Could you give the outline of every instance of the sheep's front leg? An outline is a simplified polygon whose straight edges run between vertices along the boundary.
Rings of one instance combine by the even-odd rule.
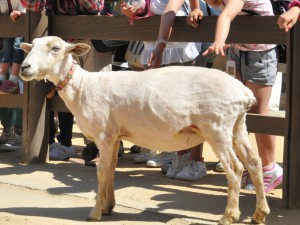
[[[102,214],[105,215],[110,215],[115,205],[114,185],[114,174],[118,158],[119,147],[120,145],[120,141],[117,141],[114,148],[113,157],[111,164],[111,169],[110,167],[109,173],[107,178],[106,193],[106,203],[105,207],[102,208]]]
[[[101,147],[100,148],[100,159],[99,163],[97,167],[98,187],[98,190],[96,199],[96,203],[94,207],[91,211],[87,219],[89,221],[97,221],[101,220],[102,212],[105,212],[112,211],[107,209],[108,204],[107,203],[107,183],[110,179],[108,178],[109,174],[114,173],[114,169],[112,172],[112,167],[111,167],[113,160],[113,153],[114,155],[113,146],[106,145],[106,148],[103,148],[104,145],[96,145],[99,146],[103,146]]]

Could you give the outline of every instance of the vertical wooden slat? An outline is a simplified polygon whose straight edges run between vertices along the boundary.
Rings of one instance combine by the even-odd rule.
[[[287,77],[287,96],[286,119],[286,131],[284,149],[284,173],[283,196],[283,203],[286,208],[300,208],[300,187],[299,189],[300,182],[300,143],[299,139],[300,129],[300,66],[299,62],[300,56],[300,27],[299,22],[295,27],[295,29],[290,32],[288,44],[288,53],[289,51],[288,60],[289,63],[287,69],[288,72]]]
[[[49,109],[46,98],[45,97],[47,93],[48,89],[48,85],[43,82],[32,81],[30,82],[25,82],[26,86],[24,93],[24,98],[25,102],[23,110],[23,143],[22,162],[26,164],[31,163],[42,162],[46,162],[48,159],[48,131],[49,121],[48,117]],[[28,37],[25,39],[30,42],[35,38],[43,36],[47,34],[47,28],[48,20],[44,13],[38,13],[28,12],[29,21],[28,22]]]

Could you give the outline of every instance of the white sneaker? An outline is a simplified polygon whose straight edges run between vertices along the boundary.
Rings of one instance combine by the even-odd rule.
[[[171,163],[174,158],[176,157],[177,153],[175,152],[162,152],[156,155],[152,158],[147,161],[147,165],[151,167],[161,167],[163,165]]]
[[[142,148],[141,152],[136,156],[134,158],[134,162],[137,163],[146,163],[149,159],[153,158],[156,154],[156,152],[145,148]]]
[[[73,146],[67,147],[58,143],[54,143],[50,145],[49,158],[51,160],[65,160],[76,155],[75,150]]]
[[[164,174],[166,174],[168,170],[171,166],[171,163],[167,164],[165,164],[161,166],[161,172]]]
[[[173,160],[171,165],[167,172],[166,177],[171,179],[175,178],[175,177],[183,168],[186,163],[190,160],[190,155],[191,155],[188,151],[188,153],[182,155],[178,155],[178,153]]]
[[[222,163],[219,161],[216,165],[215,171],[216,170],[218,172],[224,172],[224,168]]]
[[[21,149],[22,145],[22,135],[19,135],[15,133],[11,135],[6,143],[1,146],[0,149],[2,151],[14,151],[20,149]]]
[[[8,128],[3,128],[3,130],[0,136],[0,145],[5,144],[9,139],[12,134],[12,128],[10,127],[6,127]]]
[[[192,160],[189,160],[180,172],[176,174],[175,179],[187,181],[195,181],[199,180],[207,175],[206,166],[204,162]]]

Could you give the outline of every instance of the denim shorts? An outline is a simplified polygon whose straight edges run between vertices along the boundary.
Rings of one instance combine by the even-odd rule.
[[[11,63],[22,64],[24,57],[24,51],[20,48],[20,44],[24,41],[24,39],[20,37],[16,37],[18,38],[3,38],[3,47],[0,52],[0,63]]]
[[[276,48],[271,49],[264,51],[241,51],[232,47],[228,49],[228,58],[233,60],[236,64],[236,71],[241,73],[241,77],[242,81],[247,81],[258,84],[263,85],[270,86],[274,85],[276,79],[278,58]]]

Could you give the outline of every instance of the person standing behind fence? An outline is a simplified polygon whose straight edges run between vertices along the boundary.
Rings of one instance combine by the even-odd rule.
[[[295,0],[289,4],[289,10],[286,12],[280,15],[280,16],[278,19],[277,23],[280,29],[284,29],[287,33],[296,23],[298,19],[300,22],[300,2],[299,0]]]
[[[2,38],[3,42],[2,46],[4,47],[0,50],[0,94],[22,94],[22,82],[19,78],[19,73],[21,64],[24,58],[24,53],[20,46],[21,42],[23,41],[23,37],[18,37],[14,38]],[[22,109],[6,109],[2,108],[0,114],[0,119],[3,126],[3,130],[0,139],[0,151],[13,151],[21,148],[22,144]],[[9,0],[0,0],[0,9],[1,15],[9,15],[12,21],[16,21],[22,14],[26,12],[25,8],[21,6],[21,2],[17,0],[13,1]]]
[[[98,15],[103,8],[104,0],[82,0],[66,1],[56,0],[52,1],[48,0],[21,0],[23,6],[27,9],[34,11],[40,11],[45,9],[48,15],[54,14],[55,15],[78,15],[79,10],[82,14],[89,15],[87,14]],[[75,156],[75,150],[72,145],[72,141],[73,115],[70,113],[58,112],[58,118],[59,122],[60,134],[57,138],[58,142],[54,142],[55,132],[55,126],[53,116],[52,114],[50,126],[50,138],[49,142],[50,146],[49,155],[50,159],[55,160],[64,160],[73,156]],[[110,64],[112,60],[112,52],[102,53],[97,52],[89,40],[80,40],[81,43],[89,44],[91,47],[90,51],[85,55],[77,59],[80,66],[89,71],[100,71],[104,67]],[[87,145],[84,151],[92,151],[96,154],[81,154],[85,156],[90,156],[84,161],[92,161],[97,155],[98,150],[95,145]],[[75,6],[80,5],[80,10]],[[49,97],[54,94],[50,93]]]
[[[185,150],[178,151],[176,156],[173,160],[171,165],[166,171],[167,178],[189,181],[197,181],[201,179],[207,175],[206,165],[202,156],[203,152],[203,144],[201,144],[192,148]],[[161,19],[158,38],[155,47],[151,50],[150,55],[147,62],[150,68],[157,68],[161,66],[162,62],[162,58],[168,46],[168,40],[171,34],[173,24],[177,13],[185,2],[183,1],[175,7],[173,8],[174,2],[169,0],[162,14]],[[205,66],[210,67],[206,64],[209,62],[208,57],[199,58],[198,55],[197,59],[199,66]],[[198,10],[196,15],[203,16],[203,12],[198,8],[191,4],[191,14],[194,10]],[[206,43],[202,43],[201,48],[201,52]]]
[[[268,105],[272,91],[272,87],[275,83],[277,71],[278,58],[276,50],[276,45],[268,44],[235,44],[229,45],[225,44],[229,31],[231,21],[238,15],[246,15],[250,12],[263,16],[274,16],[271,1],[259,0],[255,1],[251,0],[204,0],[212,6],[220,7],[222,11],[217,21],[215,40],[214,42],[203,55],[213,52],[220,55],[225,56],[224,50],[228,48],[228,58],[235,66],[237,80],[238,79],[251,89],[257,100],[257,104],[250,109],[250,112],[264,115],[268,115]],[[259,154],[262,160],[264,184],[267,193],[282,183],[283,175],[283,170],[275,161],[275,136],[271,135],[255,133]],[[253,190],[254,186],[247,170],[245,170],[242,177],[241,186],[243,188]],[[199,18],[196,16],[188,18],[187,23],[195,27],[197,27]],[[222,155],[219,155],[220,160],[222,161]],[[240,158],[246,157],[243,155],[239,155]]]
[[[167,43],[167,39],[160,38],[155,42],[144,42],[144,48],[141,54],[141,64],[145,64],[145,68],[175,65],[194,65],[196,57],[200,54],[202,43],[188,42],[171,42]],[[185,170],[180,174],[181,170],[171,174],[167,172],[167,177],[191,181],[198,180],[207,175],[206,166],[202,158],[202,144],[192,149],[190,155],[188,150],[184,150],[177,153],[169,153],[163,152],[155,156],[154,157],[152,152],[143,152],[135,158],[135,161],[148,156],[147,161],[147,166],[162,166],[162,170],[164,166],[169,164],[173,161],[172,165],[176,166],[186,165]],[[162,15],[165,9],[169,4],[168,0],[162,1],[154,0],[150,0],[148,7],[151,13],[150,14]],[[174,16],[184,16],[188,15],[190,8],[188,2],[182,3],[174,13]],[[122,12],[127,16],[133,18],[133,14],[137,11],[133,7],[128,7],[127,4],[123,3]],[[147,64],[152,57],[152,52],[159,49],[159,62],[154,66]],[[160,30],[164,29],[161,25]],[[149,12],[143,12],[145,13],[149,15]]]
[[[1,62],[0,69],[0,94],[20,94],[19,81],[19,73],[21,64],[24,58],[24,53],[19,44],[23,41],[23,37],[17,37],[15,38],[3,38],[3,47],[0,52],[0,64]],[[22,4],[17,0],[13,1],[9,0],[0,0],[0,15],[9,15],[12,21],[16,21],[19,16],[26,11]],[[9,69],[12,64],[12,69],[10,74],[9,73]],[[8,79],[8,74],[9,74],[9,78]]]

